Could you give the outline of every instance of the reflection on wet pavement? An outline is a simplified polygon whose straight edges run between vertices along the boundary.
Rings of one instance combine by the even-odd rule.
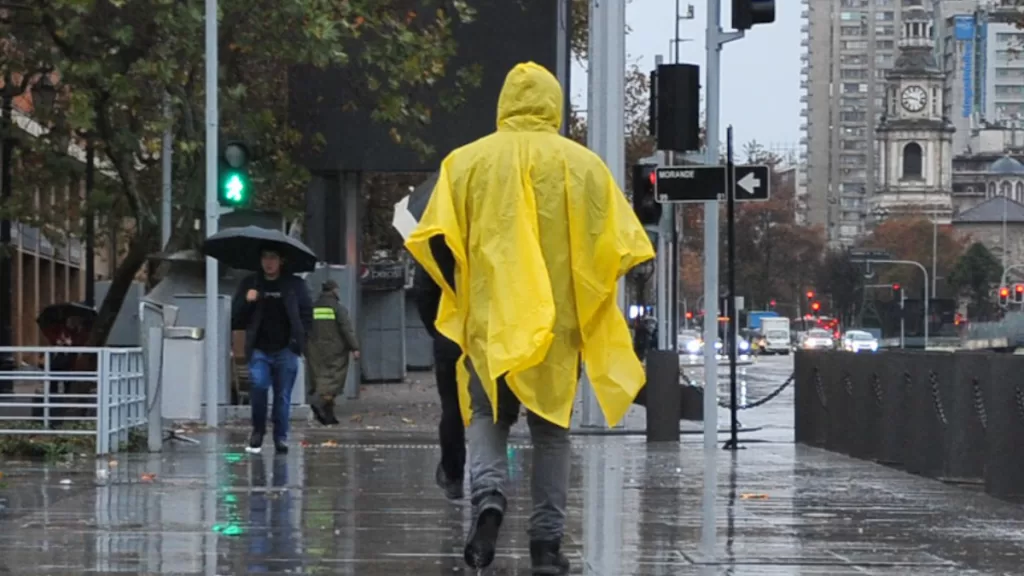
[[[286,456],[244,454],[242,431],[201,435],[202,447],[171,446],[161,455],[134,455],[85,467],[4,462],[0,497],[8,502],[0,515],[0,574],[218,574],[445,575],[469,573],[460,559],[469,506],[448,503],[434,484],[433,473],[439,453],[430,436],[341,431],[305,431]],[[718,473],[705,494],[704,454],[699,440],[673,445],[646,445],[640,437],[574,437],[574,463],[566,546],[576,573],[596,576],[725,575],[889,575],[1018,574],[1024,561],[1021,543],[1024,509],[958,488],[781,441],[752,444],[739,453],[715,452]],[[529,511],[529,466],[533,451],[519,442],[510,449],[510,506],[493,575],[530,574],[525,526]],[[771,424],[769,416],[752,411],[749,418]],[[752,396],[763,394],[755,381]]]

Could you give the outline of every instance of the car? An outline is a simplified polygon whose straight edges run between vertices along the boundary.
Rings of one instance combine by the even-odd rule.
[[[764,344],[761,348],[763,353],[774,354],[781,354],[788,355],[790,352],[790,334],[788,330],[778,329],[773,328],[768,330],[763,336]]]
[[[823,350],[830,350],[834,349],[834,341],[831,333],[822,329],[811,329],[805,333],[801,345],[802,348],[810,350],[816,349]]]
[[[879,345],[877,339],[871,334],[865,331],[859,330],[851,330],[846,332],[842,339],[842,349],[849,352],[877,352]]]
[[[698,355],[702,353],[703,342],[699,332],[692,330],[681,330],[678,334],[677,344],[679,354]]]

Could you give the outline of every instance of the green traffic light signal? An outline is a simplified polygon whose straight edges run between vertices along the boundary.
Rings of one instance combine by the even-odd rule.
[[[231,206],[236,206],[246,202],[248,195],[248,182],[245,174],[237,171],[228,171],[222,178],[220,185],[220,197],[223,204]]]

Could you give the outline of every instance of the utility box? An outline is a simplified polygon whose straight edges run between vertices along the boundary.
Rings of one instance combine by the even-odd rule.
[[[161,365],[161,380],[159,384],[161,399],[161,416],[166,419],[196,421],[202,419],[202,408],[206,394],[204,389],[205,373],[205,353],[204,330],[198,327],[170,326],[163,329],[163,357]]]
[[[394,261],[383,261],[368,265],[361,278],[362,298],[361,322],[358,328],[362,347],[361,367],[364,380],[370,382],[399,382],[404,380],[406,373],[406,284],[408,269],[405,263]]]
[[[217,309],[219,314],[218,355],[220,359],[220,368],[216,385],[218,392],[218,405],[230,405],[231,391],[231,358],[230,354],[231,342],[231,297],[223,294],[218,297]],[[180,294],[173,297],[172,302],[179,310],[177,320],[177,326],[193,326],[206,327],[207,308],[205,295]],[[206,396],[204,392],[201,398],[204,405]]]

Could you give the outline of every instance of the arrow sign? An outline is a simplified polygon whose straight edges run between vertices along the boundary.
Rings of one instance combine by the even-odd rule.
[[[767,201],[770,196],[770,168],[765,165],[744,165],[735,167],[734,172],[736,180],[736,201]]]

